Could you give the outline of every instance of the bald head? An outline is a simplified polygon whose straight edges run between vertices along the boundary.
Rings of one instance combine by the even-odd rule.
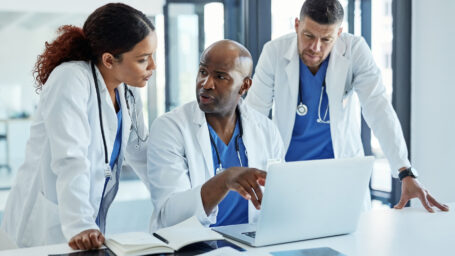
[[[227,68],[231,68],[232,67],[236,70],[241,73],[244,78],[251,77],[252,73],[253,63],[252,57],[249,51],[241,44],[235,41],[231,40],[221,40],[212,44],[204,50],[201,56],[200,60],[201,64],[207,63],[209,61],[208,58],[217,57],[223,55],[225,58],[225,63],[222,64]]]
[[[242,95],[246,94],[252,83],[251,77],[253,60],[250,53],[243,45],[231,40],[224,40],[213,43],[201,55],[198,75],[196,81],[196,94],[200,109],[207,114],[219,116],[232,116]]]

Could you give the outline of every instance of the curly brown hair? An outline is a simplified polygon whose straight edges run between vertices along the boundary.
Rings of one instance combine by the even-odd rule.
[[[91,60],[91,55],[90,46],[88,41],[85,37],[82,29],[78,27],[69,25],[64,25],[59,28],[58,31],[59,36],[51,43],[46,42],[44,53],[38,56],[34,69],[34,74],[36,81],[38,91],[41,90],[42,86],[47,80],[52,70],[63,62],[74,60]]]
[[[36,88],[37,92],[41,91],[42,87],[46,82],[54,69],[63,62],[72,61],[92,61],[97,63],[101,57],[103,53],[110,53],[121,60],[121,54],[130,51],[134,46],[145,38],[150,32],[155,30],[154,26],[148,18],[140,11],[122,3],[109,3],[95,10],[87,19],[84,24],[83,28],[69,25],[62,26],[58,30],[58,37],[51,43],[46,42],[43,54],[39,55],[33,71],[36,81]]]

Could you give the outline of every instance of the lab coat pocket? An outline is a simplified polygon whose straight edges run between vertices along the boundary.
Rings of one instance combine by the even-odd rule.
[[[22,245],[27,247],[31,246],[35,246],[49,244],[61,243],[66,242],[62,233],[60,221],[58,213],[58,206],[54,203],[49,200],[40,192],[37,196],[35,203],[31,211],[30,215],[29,220],[23,234],[22,239]]]
[[[343,93],[342,102],[342,106],[344,110],[347,106],[349,101],[350,100],[353,93],[353,90],[351,89],[348,90]]]

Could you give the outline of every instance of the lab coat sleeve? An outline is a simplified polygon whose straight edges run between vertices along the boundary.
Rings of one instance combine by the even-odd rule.
[[[281,161],[281,162],[285,162],[285,157],[286,151],[284,147],[283,141],[278,129],[274,123],[272,122],[270,122],[270,126],[269,130],[271,131],[274,144],[273,145],[274,154],[274,158]]]
[[[408,153],[406,145],[399,120],[392,106],[390,101],[387,97],[385,87],[382,81],[380,70],[376,65],[370,50],[363,38],[353,44],[353,68],[353,87],[359,97],[361,103],[363,116],[377,138],[388,160],[393,171],[392,173],[396,178],[398,169],[402,167],[406,167],[411,166],[408,157]]]
[[[275,72],[274,59],[276,60],[274,47],[269,42],[264,45],[263,50],[259,58],[255,71],[251,88],[249,90],[245,102],[256,110],[268,117],[273,104]]]
[[[137,133],[132,129],[130,130],[130,134],[126,148],[125,157],[125,161],[122,167],[123,171],[130,170],[135,172],[138,176],[146,185],[150,191],[147,180],[147,142],[148,129],[144,121],[143,110],[143,106],[141,98],[137,88],[130,88],[130,89],[133,93],[135,100],[135,106],[129,106],[132,108],[136,108],[137,113],[137,123],[134,120],[136,117],[133,117],[132,124],[133,128],[137,125]],[[143,139],[147,138],[147,141],[141,141],[138,137],[138,132],[140,136]]]
[[[183,133],[177,120],[165,116],[157,119],[151,126],[147,157],[148,161],[147,171],[148,179],[151,189],[151,196],[154,207],[151,223],[151,230],[153,231],[160,228],[170,226],[178,223],[192,216],[196,216],[201,223],[206,226],[216,222],[217,207],[207,216],[202,203],[201,190],[201,185],[193,185],[189,173],[188,161],[185,150]]]
[[[56,188],[59,216],[61,220],[62,231],[66,239],[70,240],[73,236],[87,229],[98,229],[94,219],[94,210],[89,203],[90,183],[90,163],[87,156],[91,136],[87,110],[90,88],[90,84],[85,74],[72,66],[62,64],[54,70],[43,88],[42,97],[44,97],[42,109],[45,128],[48,132],[48,138],[51,154],[51,168],[56,177]]]

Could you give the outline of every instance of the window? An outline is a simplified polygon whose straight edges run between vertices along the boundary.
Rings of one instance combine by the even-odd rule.
[[[271,0],[272,9],[272,39],[275,39],[283,35],[290,33],[295,32],[294,26],[295,22],[295,18],[299,18],[302,5],[304,1],[300,0],[287,0],[285,5],[283,1],[277,0]],[[348,32],[348,16],[347,12],[348,0],[340,0],[340,2],[343,6],[344,10],[344,21],[342,25],[344,29],[344,31]]]
[[[166,112],[185,103],[195,100],[195,84],[197,72],[199,65],[199,57],[205,47],[216,41],[220,40],[224,38],[224,4],[216,2],[209,2],[205,3],[189,1],[185,2],[180,1],[176,2],[168,1],[165,10],[165,15],[167,22],[165,29],[166,59]]]
[[[374,59],[381,71],[383,82],[386,88],[386,91],[390,101],[392,97],[392,78],[393,72],[391,64],[392,54],[392,41],[393,37],[391,8],[392,0],[384,0],[382,1],[371,1],[371,25],[372,23],[371,32],[371,47]],[[391,169],[387,161],[376,137],[372,133],[371,141],[372,151],[380,164],[374,171],[372,178],[371,186],[373,189],[387,192],[391,192]]]

